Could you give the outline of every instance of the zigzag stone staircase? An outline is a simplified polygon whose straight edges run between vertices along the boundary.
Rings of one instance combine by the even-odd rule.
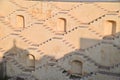
[[[0,19],[0,23],[1,22],[5,25],[6,25],[12,29],[13,31],[14,29],[10,23],[5,21],[4,18],[6,17],[1,17]]]
[[[88,30],[95,34],[96,35],[101,38],[104,36],[99,33],[95,31],[97,30],[94,30],[90,27],[88,27]]]
[[[30,72],[34,70],[32,69],[30,69],[26,68],[14,59],[12,56],[15,56],[11,54],[12,55],[6,55],[5,58],[6,61],[9,62],[17,67],[24,72]]]
[[[88,48],[84,49],[76,50],[73,55],[79,55],[86,59],[86,61],[87,61],[93,64],[102,70],[97,72],[93,72],[89,74],[88,74],[81,78],[78,79],[80,80],[85,79],[87,76],[87,78],[95,75],[98,73],[103,74],[116,76],[120,76],[120,74],[119,74],[108,72],[103,71],[106,70],[108,71],[115,68],[120,66],[120,63],[116,64],[112,66],[105,66],[98,63],[92,59],[88,56],[83,53],[86,51],[87,49],[87,51],[97,46],[99,46],[103,43],[105,43],[101,41],[101,42],[94,45]],[[18,75],[11,79],[9,80],[14,80],[18,77],[24,78],[24,80],[39,80],[37,79],[33,76],[32,75],[27,73],[28,74],[24,73],[25,72],[31,72],[31,70],[29,71],[30,70],[26,70],[26,68],[18,63],[16,60],[12,59],[8,59],[10,62],[24,72],[22,74]],[[65,75],[67,79],[71,80],[75,80],[76,79],[71,79],[71,74],[63,68],[60,66],[56,65],[56,61],[54,65],[53,67],[54,67],[59,71],[63,73],[63,75]],[[3,20],[4,18],[5,17],[1,17],[0,20],[1,22],[9,27],[13,30],[15,30],[10,23]],[[104,18],[105,16],[106,18],[106,14],[103,15],[95,19],[88,23],[87,24],[89,25],[99,20]],[[95,34],[99,37],[102,38],[103,36],[99,33],[95,31],[97,30],[94,30],[90,27],[88,27],[88,30]],[[30,16],[31,18],[36,20],[40,22],[38,23],[33,23],[36,24],[41,24],[41,21],[39,20],[34,16],[28,12],[26,10],[26,14]],[[31,42],[24,37],[20,35],[18,36],[25,42],[31,45],[32,47],[33,43],[32,45],[33,42]],[[76,30],[77,29],[80,27],[84,27],[82,26],[78,26],[70,30],[64,34],[63,33],[63,37],[64,35]],[[50,41],[54,39],[54,37],[53,37],[37,45],[39,46],[45,44]],[[73,45],[73,44],[70,43],[65,40],[63,40],[63,42],[74,49],[76,48]],[[10,0],[10,2],[11,2],[16,5],[23,9],[27,9],[24,7],[23,7],[15,2],[15,1]],[[52,29],[49,27],[48,27],[42,23],[43,27],[45,27],[45,29],[47,29],[52,32],[54,33],[53,29]],[[76,6],[65,12],[69,13],[67,12],[70,11],[80,6],[81,5],[83,4],[80,4]],[[46,21],[47,21],[53,17],[54,17],[60,13],[61,12],[57,13],[50,17],[45,20]],[[74,20],[78,22],[81,22],[79,21],[78,21],[76,17],[75,19],[72,15],[68,14],[68,16],[72,18]],[[120,47],[119,46],[112,43],[110,44],[114,46],[112,47],[117,47],[115,48],[120,49]],[[37,68],[35,69],[37,70],[44,66],[45,65],[42,65]],[[0,52],[4,52],[6,51],[1,48],[0,49]],[[113,40],[117,38],[119,38],[119,36],[115,36],[113,39]],[[106,10],[100,7],[100,6],[94,5],[97,6],[99,8],[103,9],[105,12]],[[67,59],[67,57],[64,57],[64,59]],[[53,5],[55,7],[58,9],[59,8]],[[38,52],[41,52],[39,49]],[[17,30],[16,32],[18,32]]]
[[[29,74],[21,73],[23,74],[20,74],[9,79],[7,80],[38,80],[40,79],[36,79],[33,75]]]
[[[15,3],[17,2],[13,0],[9,0],[10,2],[17,6],[21,8],[27,8],[25,7],[24,7],[20,5],[17,3]]]
[[[89,62],[92,63],[99,68],[103,69],[108,70],[112,69],[118,66],[119,64],[119,63],[112,66],[105,66],[98,63],[92,59],[88,56],[83,53],[87,50],[88,51],[91,49],[101,45],[101,44],[105,44],[106,42],[105,43],[103,39],[102,41],[92,46],[85,49],[76,50],[75,53],[73,50],[74,54],[71,55],[75,55],[76,54],[82,56],[84,58]],[[112,43],[108,43],[114,46],[112,47],[117,47],[115,48],[120,49],[120,47],[119,46]],[[66,59],[68,57],[67,55]],[[64,58],[63,61],[65,58],[64,56]],[[70,57],[70,56],[69,55],[69,57]]]
[[[120,79],[119,77],[120,75],[119,73],[115,73],[103,71],[98,71],[96,72],[92,72],[83,76],[83,77],[75,79],[72,79],[73,80],[88,80],[92,78],[92,80],[95,80],[97,79],[94,77],[100,74],[103,74],[104,75],[118,77],[115,79]],[[95,78],[96,79],[94,79],[94,78]],[[71,79],[70,79],[70,80],[71,80]]]
[[[12,76],[10,79],[7,80],[16,80],[20,79],[25,80],[38,80],[40,79],[36,79],[31,73],[33,71],[35,71],[31,68],[32,69],[28,68],[30,69],[24,67],[24,66],[20,64],[14,59],[13,58],[12,56],[14,55],[6,55],[4,59],[4,61],[6,61],[10,63],[12,65],[16,66],[16,67],[20,69],[18,70],[21,70],[18,75],[17,73],[15,77],[15,74],[13,78]]]

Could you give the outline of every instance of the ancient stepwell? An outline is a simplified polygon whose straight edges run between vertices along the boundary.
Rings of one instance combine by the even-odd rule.
[[[51,1],[47,1],[17,0],[0,0],[0,76],[1,80],[120,80],[120,2],[69,2]]]

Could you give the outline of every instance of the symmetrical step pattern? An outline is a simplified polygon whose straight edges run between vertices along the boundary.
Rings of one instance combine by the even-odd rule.
[[[104,19],[107,15],[108,14],[105,14],[87,23],[83,26],[77,26],[70,30],[66,32],[62,35],[62,38],[61,35],[57,35],[57,38],[55,32],[55,31],[47,25],[44,23],[55,17],[59,15],[60,14],[66,14],[74,21],[80,24],[81,25],[80,20],[79,22],[78,18],[75,18],[74,15],[69,14],[69,12],[75,9],[80,7],[81,5],[85,5],[83,4],[78,4],[74,6],[69,10],[64,10],[53,4],[49,4],[60,11],[61,12],[56,13],[44,20],[40,20],[32,14],[27,10],[28,8],[22,6],[13,0],[8,0],[12,3],[20,8],[20,10],[21,10],[25,12],[25,14],[29,16],[30,17],[32,17],[30,18],[37,21],[33,23],[30,22],[28,26],[28,23],[27,26],[22,30],[18,30],[13,27],[10,22],[5,21],[5,17],[0,17],[0,22],[2,23],[12,30],[13,30],[13,33],[12,33],[2,38],[0,38],[0,40],[3,40],[7,38],[5,37],[9,37],[9,35],[13,35],[18,37],[24,41],[26,43],[30,45],[28,48],[28,49],[32,49],[37,50],[35,51],[41,55],[45,54],[44,53],[43,51],[39,49],[40,46],[45,45],[51,41],[53,41],[53,39],[57,39],[56,38],[61,40],[66,45],[72,49],[73,49],[74,54],[72,55],[78,55],[82,57],[88,62],[91,64],[91,63],[98,67],[98,68],[103,70],[97,72],[93,72],[86,75],[82,78],[79,78],[79,80],[81,80],[85,78],[86,77],[90,77],[96,75],[98,73],[107,75],[118,76],[116,77],[120,76],[120,74],[108,72],[103,71],[105,70],[110,71],[110,70],[120,66],[120,63],[116,64],[112,66],[105,66],[98,63],[94,60],[88,56],[84,54],[86,50],[87,51],[88,51],[96,47],[102,45],[100,44],[104,44],[104,41],[102,41],[96,44],[85,49],[76,49],[76,47],[74,45],[63,38],[64,36],[72,32],[73,32],[82,27],[85,27],[91,32],[100,38],[103,38],[104,36],[96,30],[91,27],[88,27],[92,24],[99,21],[100,20]],[[36,44],[25,37],[21,35],[22,31],[23,31],[30,28],[31,26],[32,28],[34,24],[38,24],[43,26],[41,27],[43,27],[47,30],[54,34],[54,37],[49,38],[48,40],[44,41],[41,43]],[[63,73],[66,77],[67,78],[70,80],[75,80],[77,79],[72,79],[71,77],[71,73],[60,66],[57,65],[57,61],[58,62],[62,59],[56,60],[55,59],[50,61],[54,63],[52,65],[52,63],[48,65],[55,67],[58,71],[59,71]],[[30,71],[28,70],[22,65],[14,59],[9,59],[6,61],[10,62],[24,72],[28,72],[27,71],[31,72],[31,69]],[[20,74],[20,76],[24,76],[23,78],[27,80],[29,77],[29,80],[37,80],[36,78],[29,74],[25,75],[27,74]],[[107,9],[101,8],[103,7],[96,5],[98,4],[94,4],[94,6],[96,6],[98,8],[102,9],[103,11],[107,11],[109,13]],[[36,70],[38,70],[45,66],[47,64],[42,64],[44,65],[41,65],[37,67],[36,66]],[[117,45],[113,43],[110,44],[112,45],[119,50],[120,50],[120,47]],[[113,40],[118,39],[120,36],[118,35],[113,35],[115,36],[111,39]],[[20,11],[18,10],[16,10],[14,11],[7,16],[8,17],[12,15],[17,11]],[[5,53],[6,49],[5,51],[3,48],[0,48],[0,52],[3,53]],[[29,7],[31,8],[35,6],[40,3],[37,3],[31,6]],[[66,58],[66,56],[62,58],[64,62],[64,59],[67,59],[68,55]],[[120,11],[116,11],[117,14]],[[17,77],[14,78],[20,77],[19,76],[18,74]],[[15,79],[11,79],[9,80],[13,80]],[[9,55],[8,53],[7,57]],[[26,77],[27,75],[27,79]],[[86,25],[87,24],[87,27]]]

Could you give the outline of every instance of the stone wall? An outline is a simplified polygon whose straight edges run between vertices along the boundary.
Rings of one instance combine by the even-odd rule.
[[[0,33],[1,31],[0,38],[0,58],[5,57],[5,60],[7,60],[7,75],[11,77],[11,76],[15,76],[21,74],[26,74],[34,76],[35,79],[43,80],[69,80],[71,76],[78,76],[84,78],[87,76],[87,80],[96,80],[96,78],[103,79],[101,76],[105,77],[104,80],[108,80],[109,76],[114,76],[112,79],[114,80],[119,78],[118,76],[120,73],[119,71],[120,67],[120,45],[119,47],[120,41],[120,3],[118,2],[113,3],[109,2],[54,2],[42,1],[10,0],[2,0],[0,3]]]

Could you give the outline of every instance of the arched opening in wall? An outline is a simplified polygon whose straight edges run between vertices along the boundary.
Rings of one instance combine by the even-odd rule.
[[[105,27],[104,25],[105,30],[104,28],[104,34],[107,35],[115,34],[116,32],[116,21],[111,20],[107,20],[106,22],[105,20]]]
[[[66,27],[67,23],[66,25],[66,19],[64,18],[59,18],[57,21],[57,31],[58,33],[62,33],[66,32]]]
[[[20,15],[17,15],[16,18],[16,26],[20,28],[24,28],[25,27],[25,23],[24,16]]]
[[[72,61],[71,66],[72,75],[73,74],[82,75],[82,65],[83,65],[81,61],[76,60]]]
[[[35,56],[31,54],[28,54],[29,58],[28,65],[29,69],[34,70],[35,70]]]

